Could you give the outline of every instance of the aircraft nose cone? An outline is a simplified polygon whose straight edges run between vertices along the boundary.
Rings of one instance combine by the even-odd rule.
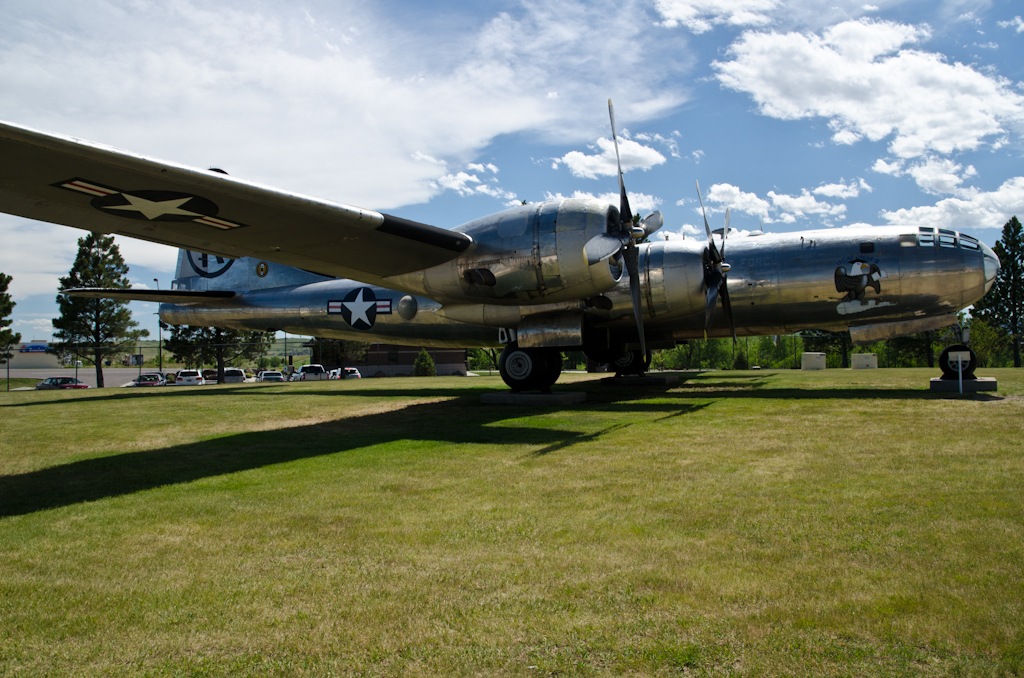
[[[983,243],[981,243],[981,247],[983,256],[985,283],[985,292],[987,293],[991,288],[1000,269],[1000,262],[998,257],[992,249]]]

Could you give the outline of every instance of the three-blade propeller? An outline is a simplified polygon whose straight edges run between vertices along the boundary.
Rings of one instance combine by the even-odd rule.
[[[702,257],[706,300],[704,336],[706,340],[711,326],[719,297],[722,301],[722,305],[735,343],[737,338],[728,291],[727,280],[728,273],[731,267],[725,260],[725,244],[729,228],[731,214],[729,209],[726,210],[725,223],[722,235],[721,249],[716,246],[711,229],[708,222],[698,182],[697,190],[709,246],[704,251]]]

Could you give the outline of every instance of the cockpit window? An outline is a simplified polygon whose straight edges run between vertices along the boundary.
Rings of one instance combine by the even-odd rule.
[[[901,247],[912,247],[916,246],[918,241],[916,235],[912,234],[901,234],[899,237],[899,242]]]
[[[962,234],[960,236],[960,246],[965,249],[976,250],[980,249],[978,241],[973,237]]]
[[[957,239],[955,233],[949,234],[945,233],[940,229],[939,239],[939,243],[940,247],[953,248],[957,247]]]
[[[875,246],[873,242],[861,242],[860,245],[860,253],[865,254],[873,253],[875,250]]]
[[[935,244],[934,228],[919,227],[918,244],[923,247],[933,247]]]

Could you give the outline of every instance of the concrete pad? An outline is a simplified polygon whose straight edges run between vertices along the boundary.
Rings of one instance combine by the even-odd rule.
[[[549,394],[533,393],[514,393],[506,392],[480,394],[481,404],[542,405],[565,405],[586,402],[586,392],[557,392]]]
[[[963,392],[968,393],[984,391],[997,391],[997,379],[992,377],[979,377],[974,380],[963,380]],[[960,384],[959,380],[946,380],[939,378],[932,378],[930,381],[930,390],[935,391],[959,393]]]
[[[605,378],[600,380],[601,384],[609,386],[664,386],[678,383],[679,379],[677,375],[646,374],[642,377],[635,376],[613,377]]]

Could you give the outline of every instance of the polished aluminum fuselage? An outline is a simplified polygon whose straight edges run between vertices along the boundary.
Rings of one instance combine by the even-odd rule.
[[[554,328],[566,318],[580,317],[584,326],[635,336],[628,282],[614,258],[588,266],[582,250],[587,242],[617,220],[616,210],[596,201],[566,200],[513,209],[460,227],[476,243],[469,252],[446,264],[389,279],[389,288],[327,278],[254,259],[237,259],[227,276],[193,277],[179,265],[178,289],[232,289],[237,297],[215,305],[161,304],[160,317],[169,323],[286,331],[298,334],[376,342],[451,347],[487,347],[509,342],[524,319],[544,328],[544,318],[552,318],[549,345],[571,347],[575,340],[560,338]],[[807,329],[838,330],[953,314],[980,299],[993,282],[999,263],[990,249],[969,236],[937,229],[885,226],[727,237],[724,250],[730,268],[727,285],[738,336],[785,334]],[[675,238],[639,244],[645,333],[657,344],[704,337],[705,288],[702,255],[706,241]],[[377,311],[357,323],[355,315],[340,312],[365,298],[377,299]],[[730,336],[726,315],[719,308],[708,336]],[[493,284],[474,284],[470,272],[489,271]],[[592,303],[601,296],[607,303]]]

